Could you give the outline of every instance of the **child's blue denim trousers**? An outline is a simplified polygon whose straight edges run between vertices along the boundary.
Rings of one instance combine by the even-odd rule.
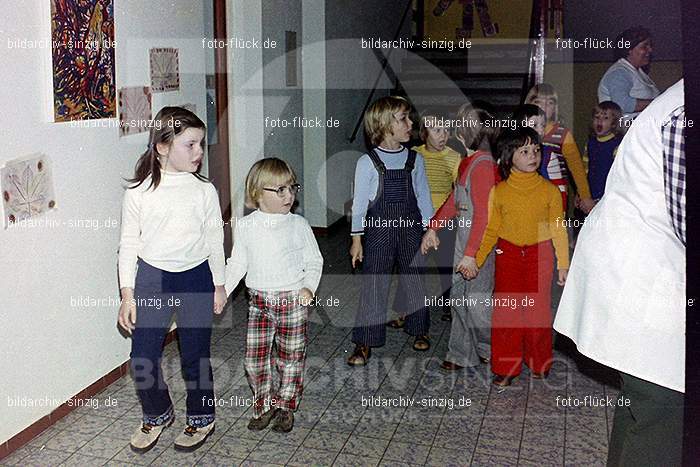
[[[168,424],[174,416],[173,404],[162,373],[161,362],[164,340],[172,321],[173,313],[177,313],[176,318],[182,370],[187,390],[187,424],[196,427],[202,427],[214,422],[215,406],[212,369],[210,361],[210,346],[213,315],[214,287],[208,261],[184,272],[169,272],[153,267],[139,258],[134,293],[136,312],[136,322],[132,337],[131,368],[138,396],[142,404],[144,424],[157,425]]]

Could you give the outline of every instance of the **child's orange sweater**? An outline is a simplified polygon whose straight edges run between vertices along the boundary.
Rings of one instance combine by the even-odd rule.
[[[563,215],[560,190],[536,172],[525,173],[512,171],[507,180],[501,182],[492,188],[489,197],[489,221],[476,257],[477,266],[482,267],[488,254],[500,238],[518,246],[532,245],[551,239],[556,253],[558,269],[569,269],[568,237]]]

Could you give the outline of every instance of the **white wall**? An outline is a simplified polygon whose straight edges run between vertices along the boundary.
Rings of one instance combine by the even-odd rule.
[[[50,14],[47,0],[12,0],[0,17],[0,103],[3,109],[0,118],[4,141],[0,162],[37,152],[47,154],[53,162],[54,183],[58,209],[47,214],[43,219],[58,222],[58,227],[12,228],[0,231],[0,306],[3,324],[0,333],[3,350],[0,364],[0,442],[5,441],[53,410],[54,406],[39,408],[8,407],[6,396],[65,401],[128,359],[130,340],[121,336],[116,327],[117,305],[94,308],[72,306],[70,297],[117,298],[117,253],[119,228],[71,228],[69,224],[78,220],[120,219],[123,177],[131,176],[137,156],[145,149],[146,133],[120,139],[112,118],[110,128],[76,128],[67,123],[50,123],[51,57],[48,49],[7,49],[7,39],[50,40]],[[117,86],[149,85],[148,48],[171,45],[180,49],[181,91],[153,95],[154,113],[165,104],[194,103],[201,118],[205,121],[204,79],[205,53],[201,45],[203,26],[202,3],[183,0],[120,0],[115,2],[116,58]]]
[[[263,157],[264,136],[263,115],[263,86],[262,49],[256,48],[239,49],[229,48],[227,56],[228,71],[229,115],[229,124],[230,134],[229,147],[231,172],[232,214],[235,218],[244,214],[244,184],[247,173],[254,162]],[[260,2],[251,1],[227,0],[227,34],[229,38],[261,39],[262,35],[262,6]]]

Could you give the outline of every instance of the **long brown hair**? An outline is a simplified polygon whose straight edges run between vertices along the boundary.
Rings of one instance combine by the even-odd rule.
[[[148,146],[147,150],[140,156],[136,164],[135,174],[133,178],[126,180],[134,185],[128,188],[135,188],[139,186],[150,176],[151,182],[148,188],[156,189],[161,181],[161,165],[158,158],[159,154],[157,148],[158,143],[171,145],[175,137],[189,128],[197,128],[206,131],[206,127],[202,120],[189,110],[179,107],[166,106],[160,110],[151,123]],[[206,182],[207,178],[197,172],[192,173],[195,177]]]

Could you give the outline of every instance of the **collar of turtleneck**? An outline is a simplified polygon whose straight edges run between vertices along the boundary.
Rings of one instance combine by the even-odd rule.
[[[511,187],[521,190],[529,190],[535,187],[540,184],[543,180],[537,172],[519,172],[512,170],[511,171],[510,175],[506,181]]]

